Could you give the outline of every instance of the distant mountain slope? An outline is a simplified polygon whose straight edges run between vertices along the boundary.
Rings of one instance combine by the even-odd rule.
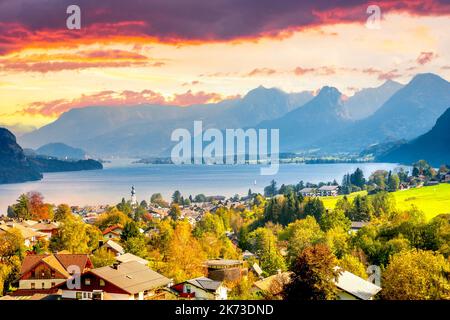
[[[194,121],[199,120],[203,121],[204,128],[212,127],[220,129],[253,126],[265,120],[278,118],[290,111],[299,107],[313,96],[309,92],[290,94],[285,93],[279,89],[259,87],[250,92],[241,99],[226,100],[215,104],[195,105],[188,107],[149,105],[122,107],[90,107],[79,109],[73,109],[65,113],[54,122],[22,137],[19,141],[26,147],[35,148],[41,145],[58,141],[76,147],[81,148],[92,154],[99,156],[157,156],[166,151],[171,144],[170,138],[172,131],[178,128],[192,129]]]
[[[344,103],[346,109],[350,118],[354,120],[360,120],[366,118],[370,116],[374,113],[394,94],[404,86],[397,82],[388,79],[385,83],[378,87],[374,88],[367,88],[357,92]]]
[[[408,143],[393,149],[378,158],[378,160],[386,162],[396,162],[408,164],[411,164],[421,159],[424,159],[436,168],[442,164],[450,164],[450,107],[437,121],[434,127],[427,133]]]
[[[358,152],[373,144],[382,143],[404,139],[409,140],[413,139],[425,133],[431,129],[440,115],[442,115],[446,109],[450,107],[450,83],[438,76],[433,74],[419,74],[412,79],[407,85],[398,91],[377,111],[372,116],[357,122],[340,133],[317,142],[316,146],[327,152]]]
[[[38,180],[42,179],[42,172],[58,172],[69,171],[92,170],[104,168],[100,162],[93,160],[65,161],[36,156],[25,156],[22,148],[17,144],[15,136],[8,129],[0,128],[0,184],[25,182]]]
[[[15,136],[8,130],[0,127],[0,184],[7,183],[12,183],[28,181],[39,180],[42,178],[42,174],[30,164],[25,156],[21,147],[17,144]]]
[[[51,143],[42,146],[35,151],[39,155],[44,155],[54,157],[60,159],[84,159],[87,155],[85,151],[81,149],[71,147],[63,143]]]
[[[280,129],[280,149],[284,152],[295,152],[311,144],[317,140],[341,130],[352,122],[349,118],[347,111],[343,105],[341,94],[336,88],[330,87],[325,87],[320,90],[319,94],[303,106],[290,112],[278,119],[265,121],[258,125],[258,128],[276,129]]]

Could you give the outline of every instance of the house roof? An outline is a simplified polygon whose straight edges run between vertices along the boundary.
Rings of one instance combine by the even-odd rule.
[[[354,229],[359,229],[369,224],[367,223],[369,222],[361,221],[352,221],[351,224],[351,228]]]
[[[339,277],[337,281],[336,286],[340,289],[360,299],[364,300],[368,300],[375,296],[380,290],[381,292],[381,287],[378,286],[355,275],[347,271],[341,269],[342,272]]]
[[[135,294],[147,290],[149,290],[168,285],[171,281],[171,280],[136,261],[131,261],[119,264],[116,268],[109,266],[90,270],[91,273],[109,282],[127,292],[131,294]]]
[[[336,186],[333,186],[335,185],[329,186],[325,185],[321,187],[320,186],[319,191],[333,191],[338,189],[340,187]]]
[[[259,275],[257,276],[261,276],[263,272],[263,271],[260,266],[256,263],[255,262],[252,266],[252,269]]]
[[[57,224],[53,223],[38,223],[31,226],[31,228],[35,230],[42,231],[51,231],[59,228],[59,226]]]
[[[42,259],[43,263],[44,262],[48,265],[53,269],[57,271],[61,274],[65,276],[66,278],[70,277],[69,271],[68,273],[67,270],[54,255],[50,255]]]
[[[116,256],[116,260],[122,263],[128,262],[131,261],[135,261],[140,263],[144,265],[148,265],[149,261],[139,257],[130,253],[126,253],[117,257]]]
[[[112,232],[117,229],[123,229],[121,225],[115,225],[111,226],[105,229],[102,233],[104,235],[108,233]]]
[[[22,237],[25,239],[29,239],[34,237],[38,238],[40,237],[44,237],[45,235],[35,231],[28,227],[15,223],[11,224],[2,224],[0,225],[0,229],[1,229],[6,232],[10,232],[12,228],[14,228],[18,229],[21,233]]]
[[[197,287],[203,289],[207,291],[212,291],[214,292],[221,286],[222,282],[213,280],[206,277],[199,277],[197,278],[191,279],[186,281],[186,283],[188,283]]]
[[[219,259],[212,259],[206,261],[205,264],[208,267],[218,268],[223,267],[228,267],[239,266],[243,264],[244,263],[240,260]]]
[[[102,247],[108,247],[114,250],[120,254],[123,254],[124,252],[124,250],[122,246],[121,246],[116,242],[112,240],[108,240]]]
[[[258,281],[254,282],[253,286],[262,291],[269,291],[271,288],[273,281],[277,280],[278,279],[285,283],[290,281],[291,273],[292,272],[283,272],[283,273],[270,276]],[[274,294],[278,294],[282,292],[281,291],[279,292],[274,292]],[[280,290],[282,290],[282,287],[280,287]]]
[[[57,271],[67,277],[70,276],[67,270],[69,266],[75,265],[79,267],[82,272],[86,267],[91,267],[92,265],[87,254],[57,254],[53,255],[45,254],[40,255],[26,255],[22,263],[21,270],[21,275],[25,274],[35,267],[36,265],[42,261],[48,265],[53,269]]]
[[[84,269],[92,267],[92,264],[87,254],[75,254],[57,253],[59,254],[55,254],[55,256],[58,260],[64,267],[66,269],[70,266],[75,265],[79,267],[82,272]]]
[[[304,188],[300,190],[300,192],[307,193],[312,192],[316,190],[316,188]]]

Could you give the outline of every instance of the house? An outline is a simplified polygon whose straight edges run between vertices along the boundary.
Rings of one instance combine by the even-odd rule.
[[[42,294],[47,294],[57,292],[56,286],[63,283],[73,275],[73,273],[79,271],[81,274],[93,267],[88,255],[86,254],[73,254],[59,253],[55,254],[29,255],[24,258],[21,268],[19,282],[19,288],[15,291],[13,295],[18,296],[29,296],[37,293]]]
[[[317,195],[317,189],[315,188],[304,188],[300,190],[300,194],[305,197],[312,197]]]
[[[450,183],[450,172],[448,172],[444,175],[443,182]]]
[[[355,233],[365,226],[367,226],[369,223],[365,221],[352,221],[351,224],[350,231],[351,233]]]
[[[247,250],[246,249],[243,253],[243,259],[246,260],[247,260],[255,258],[256,260],[257,256],[255,254]]]
[[[227,300],[227,295],[228,289],[223,285],[221,281],[217,281],[204,277],[198,277],[200,278],[191,279],[181,283],[172,286],[172,289],[177,292],[179,297],[183,298],[201,300]]]
[[[337,289],[338,287],[337,299],[342,300],[372,300],[382,289],[378,286],[353,274],[338,267],[335,268],[342,270],[338,278],[335,282]],[[291,281],[292,272],[283,272],[255,282],[251,288],[251,292],[263,296],[269,295],[272,297],[281,297],[283,290],[283,286]]]
[[[102,245],[101,244],[101,248],[105,248],[107,251],[111,252],[116,256],[118,256],[124,254],[125,252],[122,246],[121,246],[116,242],[113,240],[108,240],[107,242]]]
[[[14,229],[17,229],[21,234],[24,239],[24,244],[26,247],[30,247],[36,244],[40,239],[45,239],[46,235],[39,232],[35,231],[31,228],[12,221],[11,221],[1,224],[0,225],[0,229],[4,232],[10,232]]]
[[[53,236],[57,234],[59,227],[59,223],[51,222],[40,222],[31,226],[30,228],[45,235],[46,239],[48,240]]]
[[[118,262],[123,263],[127,262],[132,261],[138,262],[144,265],[148,265],[149,263],[149,261],[139,257],[130,253],[125,253],[125,254],[117,256],[116,259]]]
[[[247,269],[243,267],[243,261],[239,260],[217,259],[213,259],[205,261],[205,267],[207,268],[208,278],[217,281],[233,281],[240,280],[242,277],[247,275],[248,271]]]
[[[68,288],[67,283],[63,283],[59,286],[62,291],[61,299],[82,300],[138,300],[157,299],[163,292],[165,288],[171,285],[171,280],[156,272],[144,265],[136,261],[129,261],[111,266],[107,266],[90,270],[81,276],[79,288]]]
[[[120,225],[114,225],[105,229],[102,233],[105,240],[114,239],[120,239],[121,235],[123,231],[123,227]]]
[[[341,269],[341,273],[336,283],[339,290],[338,295],[338,300],[373,300],[374,296],[379,293],[382,289],[380,287],[349,272]]]
[[[318,189],[318,191],[319,195],[323,197],[326,196],[338,196],[339,186],[333,185],[330,186],[323,186]]]
[[[268,294],[271,298],[276,297],[281,297],[283,292],[283,284],[289,283],[291,275],[291,272],[279,272],[279,273],[259,280],[253,283],[252,288],[249,290],[253,293],[262,297],[266,297]]]

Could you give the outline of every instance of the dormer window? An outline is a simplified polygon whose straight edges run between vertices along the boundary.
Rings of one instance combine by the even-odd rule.
[[[89,278],[85,278],[85,285],[89,286],[90,284],[91,286],[91,279]]]

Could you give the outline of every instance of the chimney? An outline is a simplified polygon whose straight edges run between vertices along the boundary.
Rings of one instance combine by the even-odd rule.
[[[119,264],[121,263],[117,262],[114,262],[112,266],[113,269],[118,270],[119,268]]]

